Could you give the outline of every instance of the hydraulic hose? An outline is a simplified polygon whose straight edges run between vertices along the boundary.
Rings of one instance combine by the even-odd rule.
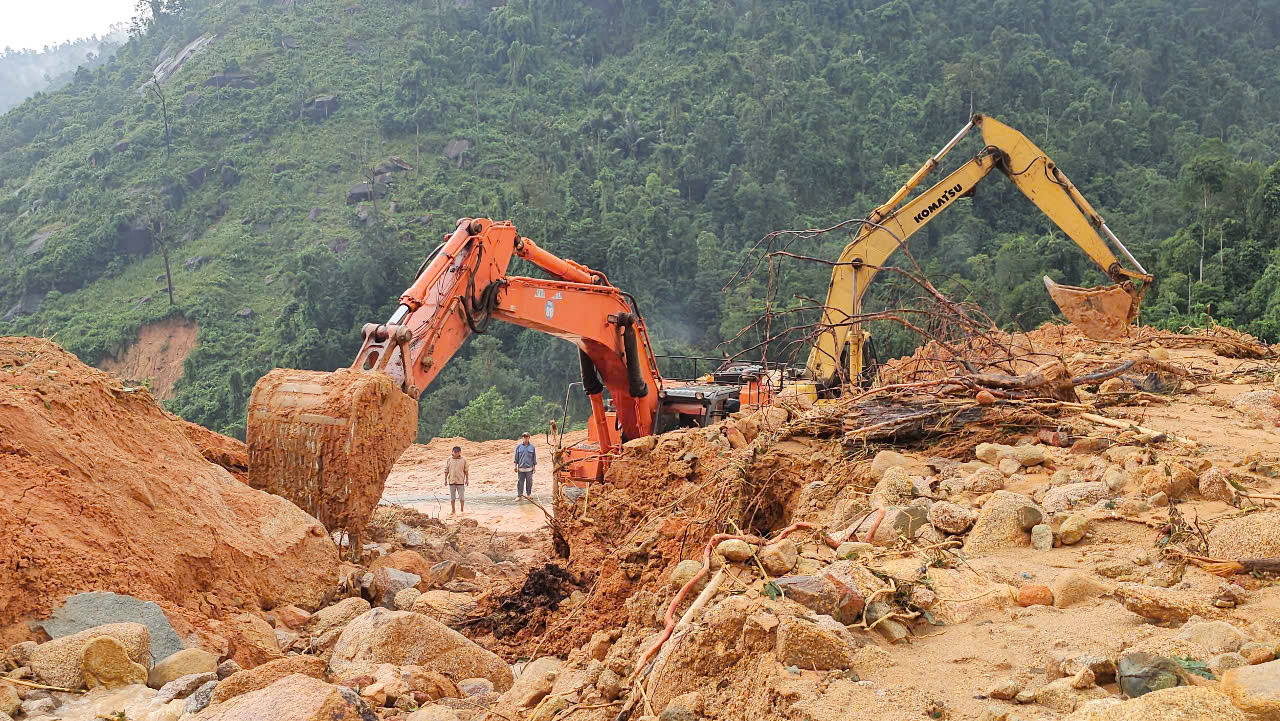
[[[579,349],[579,357],[582,381],[585,393],[590,396],[602,393],[604,388],[593,361],[585,351]]]
[[[641,398],[647,396],[649,388],[642,374],[641,367],[641,357],[639,352],[637,335],[634,327],[635,317],[629,313],[621,313],[618,319],[618,324],[624,328],[624,346],[629,388],[629,394],[634,398]]]

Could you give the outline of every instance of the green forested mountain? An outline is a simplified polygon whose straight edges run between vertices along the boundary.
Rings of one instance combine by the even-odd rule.
[[[108,62],[0,117],[0,332],[50,335],[91,363],[125,344],[144,323],[179,314],[200,323],[200,337],[171,408],[215,429],[242,435],[244,403],[255,379],[274,365],[329,369],[349,363],[363,322],[385,320],[423,257],[462,215],[508,218],[543,246],[601,269],[637,298],[662,351],[712,353],[762,308],[764,276],[721,290],[757,239],[774,229],[821,226],[866,214],[980,110],[1024,131],[1063,168],[1158,280],[1144,305],[1144,322],[1174,326],[1211,316],[1276,341],[1280,332],[1280,2],[958,0],[946,3],[911,0],[518,0],[498,5],[457,0],[157,0],[155,17]],[[982,305],[1000,324],[1033,326],[1054,314],[1038,277],[1089,285],[1104,281],[1081,252],[1002,179],[995,176],[911,241],[912,251],[941,288]],[[462,352],[422,402],[422,434],[436,434],[450,417],[453,431],[482,427],[485,414],[531,413],[530,395],[558,401],[577,373],[576,356],[561,340],[497,325]],[[796,262],[782,266],[778,300],[823,296],[828,268]],[[833,259],[848,237],[830,234],[792,250]],[[376,175],[384,192],[372,202],[347,202],[349,190]],[[952,168],[981,147],[971,138],[949,157]],[[167,251],[176,297],[170,306],[164,275]]]
[[[71,82],[78,68],[85,67],[85,72],[103,63],[126,38],[124,29],[114,30],[102,38],[94,37],[76,39],[38,50],[5,48],[0,53],[0,113],[7,111],[35,93],[60,88]]]

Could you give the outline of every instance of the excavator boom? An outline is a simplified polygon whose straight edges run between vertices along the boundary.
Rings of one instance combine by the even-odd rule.
[[[417,434],[417,398],[472,333],[483,333],[493,318],[564,338],[579,348],[584,380],[593,405],[594,434],[606,445],[619,435],[607,424],[601,392],[610,391],[622,440],[652,434],[662,386],[643,320],[629,295],[609,285],[604,275],[572,261],[559,258],[519,235],[511,222],[465,218],[424,263],[387,324],[367,324],[363,330],[363,344],[350,368],[328,373],[287,369],[273,370],[256,383],[249,403],[247,435],[250,485],[286,497],[322,521],[330,530],[347,529],[357,549],[359,532],[379,500],[391,466]],[[528,260],[554,276],[553,280],[506,276],[512,255]],[[603,473],[603,465],[592,466],[594,476]]]
[[[858,319],[862,312],[862,299],[874,276],[898,247],[960,197],[972,194],[977,184],[997,168],[1081,248],[1116,285],[1091,290],[1060,285],[1044,278],[1047,290],[1069,320],[1092,338],[1115,338],[1126,334],[1128,326],[1136,319],[1143,291],[1152,279],[1055,163],[1023,134],[991,118],[977,114],[944,148],[927,161],[885,204],[873,210],[835,264],[822,319],[823,329],[809,355],[808,372],[823,388],[837,388],[844,382],[840,375],[847,370],[847,380],[858,382],[864,371],[863,348],[865,336]],[[985,145],[981,152],[937,183],[902,205],[903,201],[973,127],[981,127]],[[1116,247],[1133,268],[1122,265],[1103,235]]]

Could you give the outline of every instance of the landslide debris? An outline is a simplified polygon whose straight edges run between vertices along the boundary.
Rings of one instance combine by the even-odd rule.
[[[313,609],[323,604],[336,583],[337,551],[320,524],[284,499],[252,490],[206,459],[188,437],[187,425],[166,413],[145,388],[126,388],[116,377],[85,365],[51,341],[30,338],[0,337],[0,551],[4,580],[0,585],[0,637],[11,642],[28,637],[24,619],[47,615],[61,598],[80,591],[110,590],[160,602],[166,608],[204,619],[241,606],[264,607],[291,603]]]
[[[489,709],[515,721],[573,715],[573,719],[875,719],[1145,718],[1153,709],[1234,716],[1249,703],[1197,685],[1204,676],[1257,668],[1257,689],[1279,681],[1280,590],[1266,574],[1234,575],[1222,558],[1229,553],[1270,553],[1279,440],[1230,399],[1273,382],[1275,351],[1223,328],[1186,337],[1145,328],[1119,344],[1089,341],[1070,328],[1048,327],[958,349],[969,369],[935,347],[887,365],[894,382],[918,385],[890,392],[870,411],[854,402],[813,406],[794,396],[713,426],[631,441],[589,498],[564,495],[555,503],[581,598],[534,610],[538,620],[511,634],[480,636],[509,659],[530,659],[536,678],[523,677]],[[947,379],[980,373],[1019,392],[1000,394]],[[480,597],[469,621],[491,617],[506,596]],[[877,421],[903,428],[893,448],[877,442]],[[923,404],[932,412],[923,422],[909,415]],[[484,624],[463,623],[465,633],[484,634]]]

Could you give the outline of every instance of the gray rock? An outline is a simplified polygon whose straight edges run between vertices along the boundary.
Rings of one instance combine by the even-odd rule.
[[[230,676],[243,670],[239,663],[232,659],[228,659],[217,665],[216,674],[218,680],[224,680]]]
[[[42,628],[53,639],[65,637],[94,627],[112,623],[130,622],[139,623],[147,627],[151,640],[151,650],[154,658],[163,659],[183,649],[184,645],[159,606],[152,602],[110,592],[94,591],[74,595],[67,598],[62,606],[55,610],[49,619],[32,623],[33,628]]]
[[[1044,551],[1053,549],[1053,535],[1052,528],[1046,524],[1040,523],[1032,527],[1031,532],[1031,539],[1032,547],[1037,550]]]
[[[1031,530],[1037,525],[1041,524],[1044,518],[1043,512],[1037,507],[1028,505],[1022,507],[1017,510],[1017,517],[1019,524],[1023,530]]]
[[[219,682],[218,680],[210,680],[203,684],[187,697],[184,709],[186,714],[193,714],[203,710],[209,705],[213,693]]]
[[[186,698],[203,686],[208,683],[217,681],[216,672],[190,674],[179,678],[164,685],[157,693],[155,701],[160,704],[164,704],[176,699]]]
[[[1117,664],[1117,677],[1121,692],[1130,698],[1135,698],[1154,691],[1184,685],[1188,685],[1185,672],[1177,662],[1167,657],[1135,652],[1120,658]]]

